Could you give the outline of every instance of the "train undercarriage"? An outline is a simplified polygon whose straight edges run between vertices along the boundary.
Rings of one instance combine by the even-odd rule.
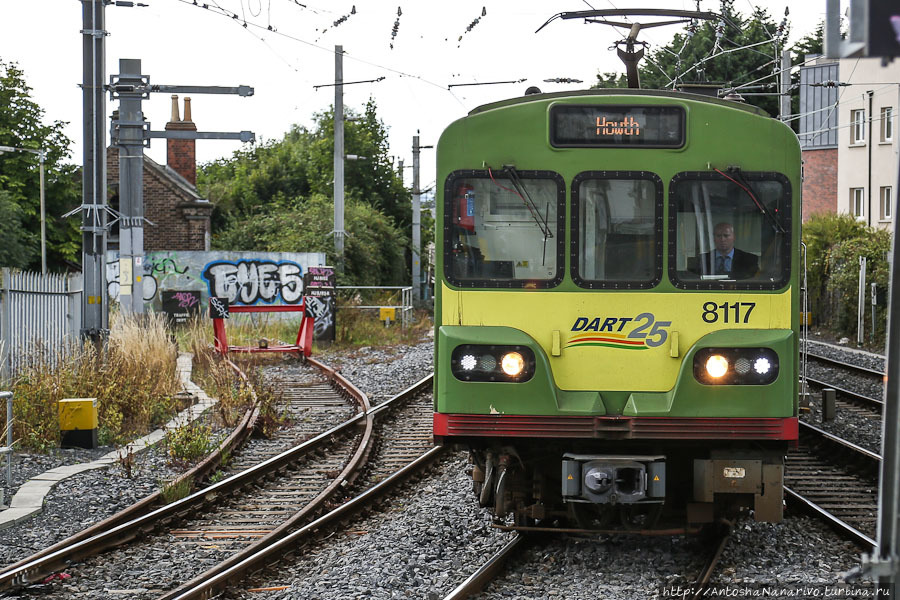
[[[783,459],[787,446],[785,442],[748,443],[721,445],[606,444],[516,440],[515,444],[497,445],[478,444],[469,446],[473,488],[479,503],[493,511],[496,523],[518,529],[547,527],[598,530],[628,530],[652,534],[694,529],[723,518],[732,519],[748,511],[757,521],[778,522],[782,519],[783,495]]]

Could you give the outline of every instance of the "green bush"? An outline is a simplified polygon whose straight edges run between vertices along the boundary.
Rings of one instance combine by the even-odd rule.
[[[889,265],[886,259],[891,249],[891,234],[886,230],[869,227],[848,214],[814,215],[803,227],[803,240],[807,247],[807,278],[810,311],[819,325],[844,336],[851,337],[855,334],[857,325],[859,278],[859,258],[865,256],[867,260],[866,283],[866,305],[865,328],[867,332],[871,327],[871,300],[869,292],[869,284],[873,283],[886,290],[889,283]],[[886,324],[886,310],[879,306],[876,310],[875,339],[883,340]]]

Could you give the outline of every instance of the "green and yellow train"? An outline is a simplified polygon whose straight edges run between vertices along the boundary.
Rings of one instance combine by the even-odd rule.
[[[798,385],[801,157],[797,138],[788,126],[743,103],[687,94],[645,90],[592,90],[582,92],[533,94],[479,107],[444,130],[437,148],[437,246],[434,434],[437,442],[470,450],[475,491],[480,502],[514,527],[571,523],[600,530],[619,523],[642,529],[669,527],[673,517],[688,525],[704,523],[749,507],[757,520],[778,521],[782,518],[783,455],[798,436]]]

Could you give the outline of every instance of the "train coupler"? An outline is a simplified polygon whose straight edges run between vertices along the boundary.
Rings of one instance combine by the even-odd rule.
[[[562,496],[564,502],[586,502],[600,504],[662,503],[665,499],[665,485],[666,469],[665,456],[659,455],[650,456],[638,455],[583,455],[566,453],[563,457],[562,466]]]

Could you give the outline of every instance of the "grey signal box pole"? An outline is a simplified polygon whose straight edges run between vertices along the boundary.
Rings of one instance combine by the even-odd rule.
[[[150,131],[150,124],[143,116],[142,103],[152,92],[172,92],[253,95],[253,88],[246,86],[234,87],[151,85],[149,76],[141,74],[141,61],[137,59],[119,59],[120,74],[111,76],[109,88],[112,100],[120,100],[120,109],[111,124],[111,140],[119,149],[119,192],[120,212],[117,216],[120,224],[119,303],[124,313],[141,314],[145,311],[142,286],[144,249],[143,166],[144,147],[150,147],[150,138],[205,139],[230,139],[245,142],[255,141],[255,135],[247,130],[237,133],[181,131]]]

